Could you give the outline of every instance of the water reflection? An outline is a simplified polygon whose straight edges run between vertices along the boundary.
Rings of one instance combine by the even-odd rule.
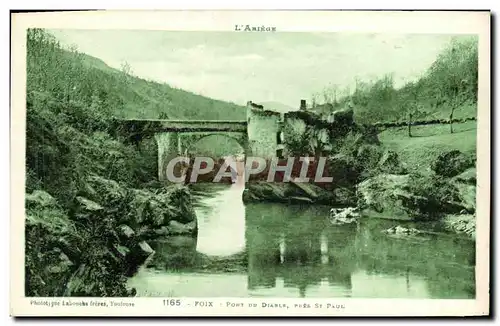
[[[204,200],[203,206],[196,209],[198,220],[198,240],[196,250],[200,253],[212,256],[229,256],[240,252],[245,249],[245,207],[242,201],[242,194],[244,187],[240,184],[234,184],[219,192],[218,196]]]
[[[354,240],[353,231],[350,227],[330,229],[324,214],[326,208],[276,205],[264,209],[263,205],[251,205],[252,211],[247,209],[247,225],[246,232],[248,263],[248,289],[255,294],[266,288],[274,288],[281,292],[285,289],[296,289],[299,297],[309,296],[309,291],[327,296],[332,296],[332,290],[345,296],[350,296],[351,288],[351,276],[344,263],[339,265],[337,261],[342,261],[341,256],[347,255],[342,250]],[[256,209],[260,214],[254,214]]]
[[[155,295],[156,291],[170,291],[178,296],[330,297],[387,298],[471,298],[475,296],[474,277],[474,242],[449,236],[436,236],[411,239],[391,238],[379,231],[392,226],[395,222],[367,219],[358,226],[332,226],[326,218],[329,207],[294,206],[275,204],[254,204],[244,207],[241,201],[241,190],[234,189],[206,201],[207,207],[198,210],[199,229],[198,240],[182,237],[170,238],[154,245],[157,253],[153,263],[155,268],[143,270],[131,280],[131,285],[137,288],[139,295]]]

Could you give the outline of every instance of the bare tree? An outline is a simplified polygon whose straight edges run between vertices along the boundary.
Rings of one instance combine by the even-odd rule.
[[[318,103],[319,94],[316,92],[311,95],[311,102],[312,108],[316,107],[316,106]]]
[[[126,61],[121,64],[121,71],[126,74],[132,76],[133,76],[133,71],[131,65],[127,62]]]

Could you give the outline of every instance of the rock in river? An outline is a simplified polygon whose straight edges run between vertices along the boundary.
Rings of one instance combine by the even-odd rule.
[[[181,223],[176,221],[170,221],[168,228],[168,230],[169,234],[174,235],[185,235],[192,234],[195,232],[196,228],[196,223],[195,221],[184,224]]]

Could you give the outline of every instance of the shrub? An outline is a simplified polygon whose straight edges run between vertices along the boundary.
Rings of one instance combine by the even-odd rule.
[[[431,164],[431,168],[436,174],[447,177],[452,177],[457,175],[463,172],[469,168],[474,166],[474,162],[471,156],[463,153],[458,150],[453,150],[440,154]]]

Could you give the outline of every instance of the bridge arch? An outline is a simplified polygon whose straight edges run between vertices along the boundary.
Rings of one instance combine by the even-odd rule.
[[[155,119],[119,119],[120,127],[116,132],[127,136],[129,140],[137,145],[145,139],[152,137],[156,140],[158,151],[158,177],[160,181],[167,181],[167,170],[168,164],[174,158],[184,154],[186,148],[189,149],[194,144],[204,138],[214,135],[222,135],[234,139],[241,147],[245,156],[258,156],[264,158],[271,158],[281,154],[281,142],[277,136],[282,126],[282,115],[277,112],[265,110],[261,107],[256,108],[249,104],[246,113],[248,117],[244,120],[189,120]]]
[[[239,145],[241,154],[248,155],[248,138],[246,133],[228,132],[212,132],[210,133],[186,134],[181,135],[180,141],[181,143],[181,154],[192,154],[191,150],[201,143],[202,141],[212,137],[223,137],[232,140]],[[238,154],[236,153],[225,153],[226,155],[231,154]]]

